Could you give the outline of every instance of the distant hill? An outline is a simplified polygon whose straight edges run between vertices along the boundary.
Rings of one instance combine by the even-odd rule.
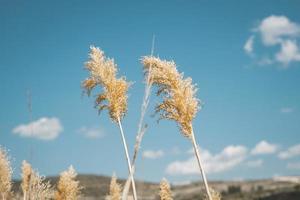
[[[288,179],[273,180],[268,180],[235,181],[215,181],[209,182],[211,187],[220,192],[223,200],[300,200],[300,184],[294,181],[288,181]],[[77,179],[78,179],[83,187],[83,195],[82,199],[89,200],[104,200],[109,190],[110,178],[111,177],[94,175],[78,175]],[[172,190],[175,200],[198,200],[204,199],[204,190],[202,182],[194,182],[183,185],[172,185]],[[155,183],[137,181],[137,187],[138,195],[140,200],[154,200],[158,199],[159,184]],[[20,193],[20,181],[15,181],[13,187],[14,193]],[[49,180],[52,185],[56,185],[59,177],[50,177],[46,179]],[[123,186],[124,184],[124,180],[118,180]]]

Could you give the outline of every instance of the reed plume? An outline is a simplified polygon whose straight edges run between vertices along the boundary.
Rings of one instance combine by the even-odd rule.
[[[22,168],[21,166],[22,174],[21,173],[22,181],[21,186],[23,193],[23,199],[26,200],[29,193],[30,186],[30,182],[32,174],[32,170],[31,166],[28,162],[24,160],[22,163]]]
[[[77,174],[73,167],[71,166],[70,165],[69,169],[61,173],[60,176],[59,181],[57,186],[57,190],[55,196],[55,200],[77,200],[79,197],[81,192],[81,188],[78,181],[75,180]]]
[[[156,106],[156,113],[160,113],[160,119],[165,119],[174,120],[178,125],[182,134],[191,140],[198,163],[204,182],[207,194],[210,200],[212,200],[208,187],[207,181],[201,161],[198,146],[196,142],[195,137],[193,130],[192,122],[196,115],[200,107],[199,104],[199,100],[195,96],[197,89],[192,83],[192,78],[184,78],[182,73],[178,73],[175,62],[171,61],[162,60],[158,58],[146,56],[142,61],[144,66],[145,74],[150,74],[150,80],[152,84],[157,86],[158,90],[156,95],[163,95],[163,101]],[[150,65],[151,67],[151,73],[149,73]]]
[[[159,195],[161,200],[173,200],[172,195],[171,188],[170,190],[170,185],[166,179],[164,178],[160,183],[160,190]]]
[[[2,149],[1,145],[0,147],[0,192],[2,199],[3,200],[5,200],[10,197],[9,196],[11,192],[12,182],[11,183],[12,173],[12,169],[10,165],[10,160],[6,150]]]
[[[112,121],[118,124],[125,152],[128,168],[129,174],[131,178],[131,182],[133,190],[133,195],[135,200],[137,199],[135,184],[129,155],[125,137],[122,126],[121,121],[127,111],[127,92],[130,85],[131,84],[126,81],[125,77],[117,78],[117,65],[115,64],[113,59],[110,59],[105,56],[103,51],[98,48],[92,46],[90,49],[90,60],[85,63],[85,68],[89,71],[90,75],[82,84],[83,87],[89,96],[91,92],[97,85],[103,88],[103,93],[98,94],[95,102],[99,112],[106,108],[109,112],[109,114]],[[106,104],[103,102],[107,102]]]
[[[103,51],[98,48],[92,46],[90,49],[90,60],[85,63],[85,67],[90,73],[90,77],[83,81],[82,86],[87,91],[88,96],[94,88],[98,85],[103,88],[103,92],[97,95],[95,103],[99,110],[108,109],[110,117],[116,123],[123,118],[127,110],[127,93],[130,83],[126,82],[125,77],[116,78],[117,72],[117,65],[115,64],[113,59],[106,58]],[[107,100],[107,104],[103,103]]]
[[[38,200],[43,199],[48,200],[53,199],[53,190],[49,182],[45,180],[45,177],[39,175],[38,171],[33,170],[31,166],[27,161],[23,161],[21,169],[22,171],[21,177],[22,175],[22,181],[21,186],[23,193],[23,199],[26,200]]]
[[[109,196],[106,197],[106,200],[120,200],[121,198],[121,188],[120,184],[117,183],[117,178],[115,174],[112,177],[110,185],[110,189]]]
[[[192,121],[196,115],[199,106],[199,101],[195,98],[196,88],[192,83],[192,79],[188,78],[184,79],[182,74],[179,73],[176,68],[176,64],[172,61],[171,62],[159,59],[159,58],[145,56],[143,59],[144,68],[147,73],[151,65],[152,67],[152,72],[150,75],[150,81],[155,85],[159,87],[156,95],[165,94],[165,99],[164,97],[163,102],[156,107],[156,112],[161,112],[161,119],[166,119],[175,120],[179,124],[182,134],[187,137],[191,139],[192,131]]]

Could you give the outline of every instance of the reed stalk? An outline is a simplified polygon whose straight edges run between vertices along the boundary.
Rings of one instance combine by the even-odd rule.
[[[125,152],[125,154],[127,162],[129,172],[131,179],[132,186],[133,192],[133,196],[134,200],[137,200],[137,197],[135,183],[132,168],[130,161],[129,152],[128,154],[128,149],[124,134],[121,122],[119,118],[118,119],[118,123],[123,144]]]
[[[192,127],[192,139],[191,139],[194,150],[195,155],[197,159],[198,164],[202,177],[205,187],[206,192],[208,196],[208,199],[211,200],[212,200],[212,199],[209,189],[206,176],[205,173],[201,160],[200,153],[195,137],[194,132]]]
[[[146,71],[150,69],[149,63],[151,63],[151,76],[150,81],[158,87],[157,96],[163,96],[162,100],[163,101],[156,106],[156,113],[160,113],[160,117],[159,120],[164,119],[171,120],[175,121],[178,125],[183,136],[187,138],[192,142],[198,163],[204,182],[208,198],[212,200],[209,190],[203,166],[200,159],[200,155],[195,138],[193,130],[192,122],[200,108],[199,104],[200,102],[196,97],[197,88],[192,82],[192,78],[184,78],[183,73],[178,73],[175,62],[173,61],[160,60],[159,58],[150,57],[146,57],[144,63],[145,63],[144,67]]]
[[[96,86],[100,86],[103,90],[102,89],[102,93],[98,94],[95,102],[96,106],[99,110],[99,112],[105,109],[109,110],[109,115],[111,119],[114,123],[118,124],[122,138],[123,144],[125,151],[126,158],[133,191],[134,200],[137,200],[136,190],[128,150],[122,126],[121,120],[125,115],[127,111],[127,93],[130,83],[126,81],[125,77],[117,78],[118,69],[113,59],[108,58],[105,56],[103,51],[98,48],[91,46],[90,59],[85,65],[86,69],[90,72],[90,76],[81,84],[89,96],[91,92]]]
[[[146,80],[145,90],[144,92],[143,101],[141,107],[141,113],[138,125],[138,129],[134,148],[134,152],[131,164],[132,166],[132,174],[136,173],[135,172],[135,164],[142,140],[143,137],[146,131],[147,125],[144,124],[144,119],[150,100],[151,91],[152,83],[150,80],[151,68],[151,66],[150,66]],[[122,200],[126,200],[127,198],[130,187],[131,179],[131,174],[130,174],[125,184],[122,195]],[[153,55],[154,51],[155,39],[155,35],[153,35],[152,41],[151,54],[151,58]]]

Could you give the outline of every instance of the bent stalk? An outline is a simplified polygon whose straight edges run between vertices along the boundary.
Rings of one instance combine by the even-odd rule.
[[[126,200],[128,195],[128,192],[130,188],[131,179],[130,178],[135,172],[135,164],[142,139],[146,130],[146,125],[144,125],[144,118],[150,101],[150,97],[152,84],[150,80],[151,69],[151,65],[150,67],[147,78],[146,83],[143,100],[141,107],[141,115],[139,121],[138,128],[135,145],[133,157],[131,164],[132,166],[132,174],[129,175],[125,184],[122,194],[122,200]],[[155,39],[155,35],[153,35],[152,42],[151,52],[151,56],[153,56],[154,51]]]

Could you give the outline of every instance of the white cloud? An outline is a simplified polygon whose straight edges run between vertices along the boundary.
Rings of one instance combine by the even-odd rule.
[[[246,42],[244,46],[244,49],[247,54],[252,54],[253,52],[253,47],[254,39],[254,35],[253,35],[249,37]]]
[[[294,109],[290,107],[284,107],[280,109],[280,112],[285,114],[294,112]]]
[[[23,137],[28,137],[35,138],[43,140],[52,140],[56,138],[63,130],[63,126],[61,124],[59,119],[54,117],[50,118],[44,117],[39,119],[28,124],[23,124],[19,125],[12,130],[13,133],[19,135]]]
[[[91,139],[100,138],[104,137],[105,135],[105,133],[99,128],[94,128],[96,127],[89,128],[84,126],[82,127],[77,131],[82,134],[86,137]]]
[[[290,62],[295,61],[300,61],[300,53],[299,49],[295,40],[284,40],[286,41],[282,41],[281,46],[281,50],[276,55],[276,59],[277,61],[282,63],[286,68]]]
[[[275,153],[278,149],[278,145],[269,143],[266,141],[264,140],[262,141],[257,144],[256,145],[251,151],[251,154],[255,155],[260,154],[270,154]]]
[[[290,162],[292,163],[288,163],[287,166],[288,169],[296,170],[300,170],[300,162]]]
[[[252,160],[247,162],[247,166],[253,168],[261,167],[263,164],[263,160],[262,159],[258,159],[256,160]]]
[[[285,151],[281,151],[278,155],[279,158],[282,159],[288,159],[293,157],[300,156],[300,144],[296,144],[298,145],[295,145],[289,148]]]
[[[152,150],[145,150],[143,153],[143,157],[145,158],[152,159],[156,159],[160,158],[164,156],[164,152],[161,150],[156,150],[158,151]]]
[[[213,155],[207,150],[201,150],[201,157],[203,161],[204,168],[207,173],[216,173],[225,171],[229,170],[233,168],[239,164],[246,158],[247,154],[247,148],[243,146],[234,146],[232,145],[225,148],[218,154]],[[191,156],[188,160],[182,161],[175,161],[169,164],[166,169],[166,172],[171,175],[183,175],[198,174],[199,170],[197,162],[194,156]]]
[[[265,45],[270,46],[282,43],[286,37],[292,37],[292,38],[296,37],[300,35],[300,27],[299,25],[295,23],[290,21],[286,16],[278,16],[272,15],[262,20],[260,24],[257,28],[262,37],[262,40]]]
[[[300,62],[300,54],[299,47],[296,40],[300,37],[300,25],[292,21],[285,16],[277,16],[273,15],[268,17],[267,17],[260,22],[258,26],[254,28],[254,32],[252,36],[251,35],[244,45],[244,49],[246,53],[252,55],[253,53],[253,40],[254,36],[259,35],[261,36],[262,45],[266,47],[266,50],[270,50],[269,52],[274,55],[270,57],[265,58],[261,58],[257,57],[258,61],[257,60],[258,65],[267,65],[272,64],[275,62],[282,64],[283,68],[288,68],[288,65],[292,62]],[[279,46],[280,48],[279,52],[271,53],[275,51],[270,48],[275,46]]]

